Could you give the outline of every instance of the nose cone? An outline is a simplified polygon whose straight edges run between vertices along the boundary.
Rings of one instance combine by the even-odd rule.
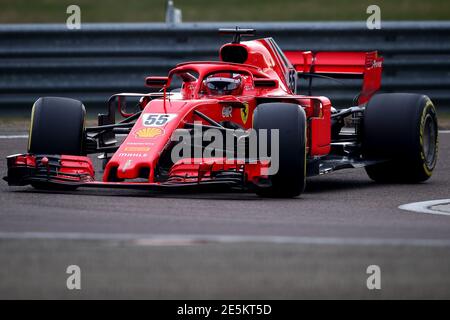
[[[163,101],[158,99],[150,102],[146,107],[130,132],[106,166],[103,181],[129,180],[132,179],[143,178],[148,179],[148,182],[153,182],[154,174],[154,169],[162,153],[174,130],[179,126],[182,119],[184,102],[171,101],[170,110],[164,107]]]
[[[125,179],[148,178],[151,183],[153,179],[153,170],[159,157],[160,153],[167,141],[170,137],[171,131],[166,129],[153,127],[149,128],[143,127],[137,123],[128,136],[108,163],[105,172],[104,180],[110,181],[115,178],[122,180]]]

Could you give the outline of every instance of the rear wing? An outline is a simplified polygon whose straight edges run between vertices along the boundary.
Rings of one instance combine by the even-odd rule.
[[[356,79],[360,78],[363,80],[362,89],[358,97],[358,105],[368,102],[371,97],[381,87],[381,78],[383,58],[378,56],[377,51],[367,52],[320,52],[314,53],[310,51],[283,51],[287,58],[293,65],[295,69],[298,73],[313,74],[319,74],[337,78],[345,78]]]

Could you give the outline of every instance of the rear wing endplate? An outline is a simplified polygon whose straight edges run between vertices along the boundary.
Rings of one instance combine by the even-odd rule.
[[[362,89],[358,97],[358,105],[368,102],[371,97],[381,87],[381,78],[383,58],[378,56],[377,51],[367,52],[318,52],[314,53],[310,51],[283,51],[288,59],[293,65],[298,73],[312,74],[311,73],[324,75],[337,78],[345,78],[356,79],[360,78],[363,80]]]

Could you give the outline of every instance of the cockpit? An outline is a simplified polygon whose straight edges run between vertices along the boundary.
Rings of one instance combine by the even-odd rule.
[[[167,91],[173,94],[180,94],[183,99],[198,99],[212,97],[233,95],[231,96],[250,95],[255,94],[254,89],[264,89],[269,90],[277,89],[277,81],[271,78],[257,67],[239,64],[219,62],[192,62],[188,64],[182,64],[171,70],[168,77],[149,77],[146,84],[153,87],[157,85],[165,86]]]
[[[172,74],[168,91],[172,93],[180,93],[184,99],[194,98],[196,96],[199,98],[231,95],[236,96],[242,95],[244,93],[244,89],[250,90],[254,87],[253,82],[253,78],[251,74],[245,72],[237,71],[220,70],[215,72],[206,73],[203,77],[196,72],[190,71],[185,71]]]
[[[208,96],[223,95],[238,95],[242,94],[243,88],[243,78],[239,73],[217,73],[210,75],[203,80],[202,89]]]

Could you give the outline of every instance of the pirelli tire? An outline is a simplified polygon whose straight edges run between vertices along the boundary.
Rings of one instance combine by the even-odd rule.
[[[83,155],[84,125],[86,112],[84,106],[80,101],[68,98],[54,97],[41,97],[34,104],[32,110],[31,122],[29,136],[28,152],[35,154],[51,154],[58,155],[62,154],[69,155]]]
[[[369,177],[376,182],[387,183],[391,182],[398,183],[417,183],[422,182],[430,178],[436,165],[438,154],[438,125],[436,111],[432,102],[426,95],[403,93],[376,94],[368,103],[365,110],[363,130],[363,156],[367,159],[379,160],[380,163],[365,167]]]
[[[269,185],[257,188],[256,193],[263,197],[295,197],[300,195],[304,190],[306,183],[306,118],[305,113],[302,107],[296,104],[286,103],[265,103],[257,106],[254,115],[254,127],[260,139],[262,134],[266,134],[268,144],[266,150],[271,150],[274,142],[271,139],[271,130],[276,129],[279,135],[278,142],[279,148],[273,148],[272,152],[278,152],[278,157],[274,157],[271,153],[272,162],[271,164],[272,168],[277,167],[273,160],[278,159],[278,169],[275,174],[269,176]]]
[[[80,101],[68,98],[56,97],[41,97],[33,104],[28,144],[28,152],[32,154],[47,155],[84,155],[84,129],[86,112],[84,105]],[[65,188],[60,186],[56,187],[50,184],[33,182],[32,186],[38,189],[76,189],[70,186]]]

